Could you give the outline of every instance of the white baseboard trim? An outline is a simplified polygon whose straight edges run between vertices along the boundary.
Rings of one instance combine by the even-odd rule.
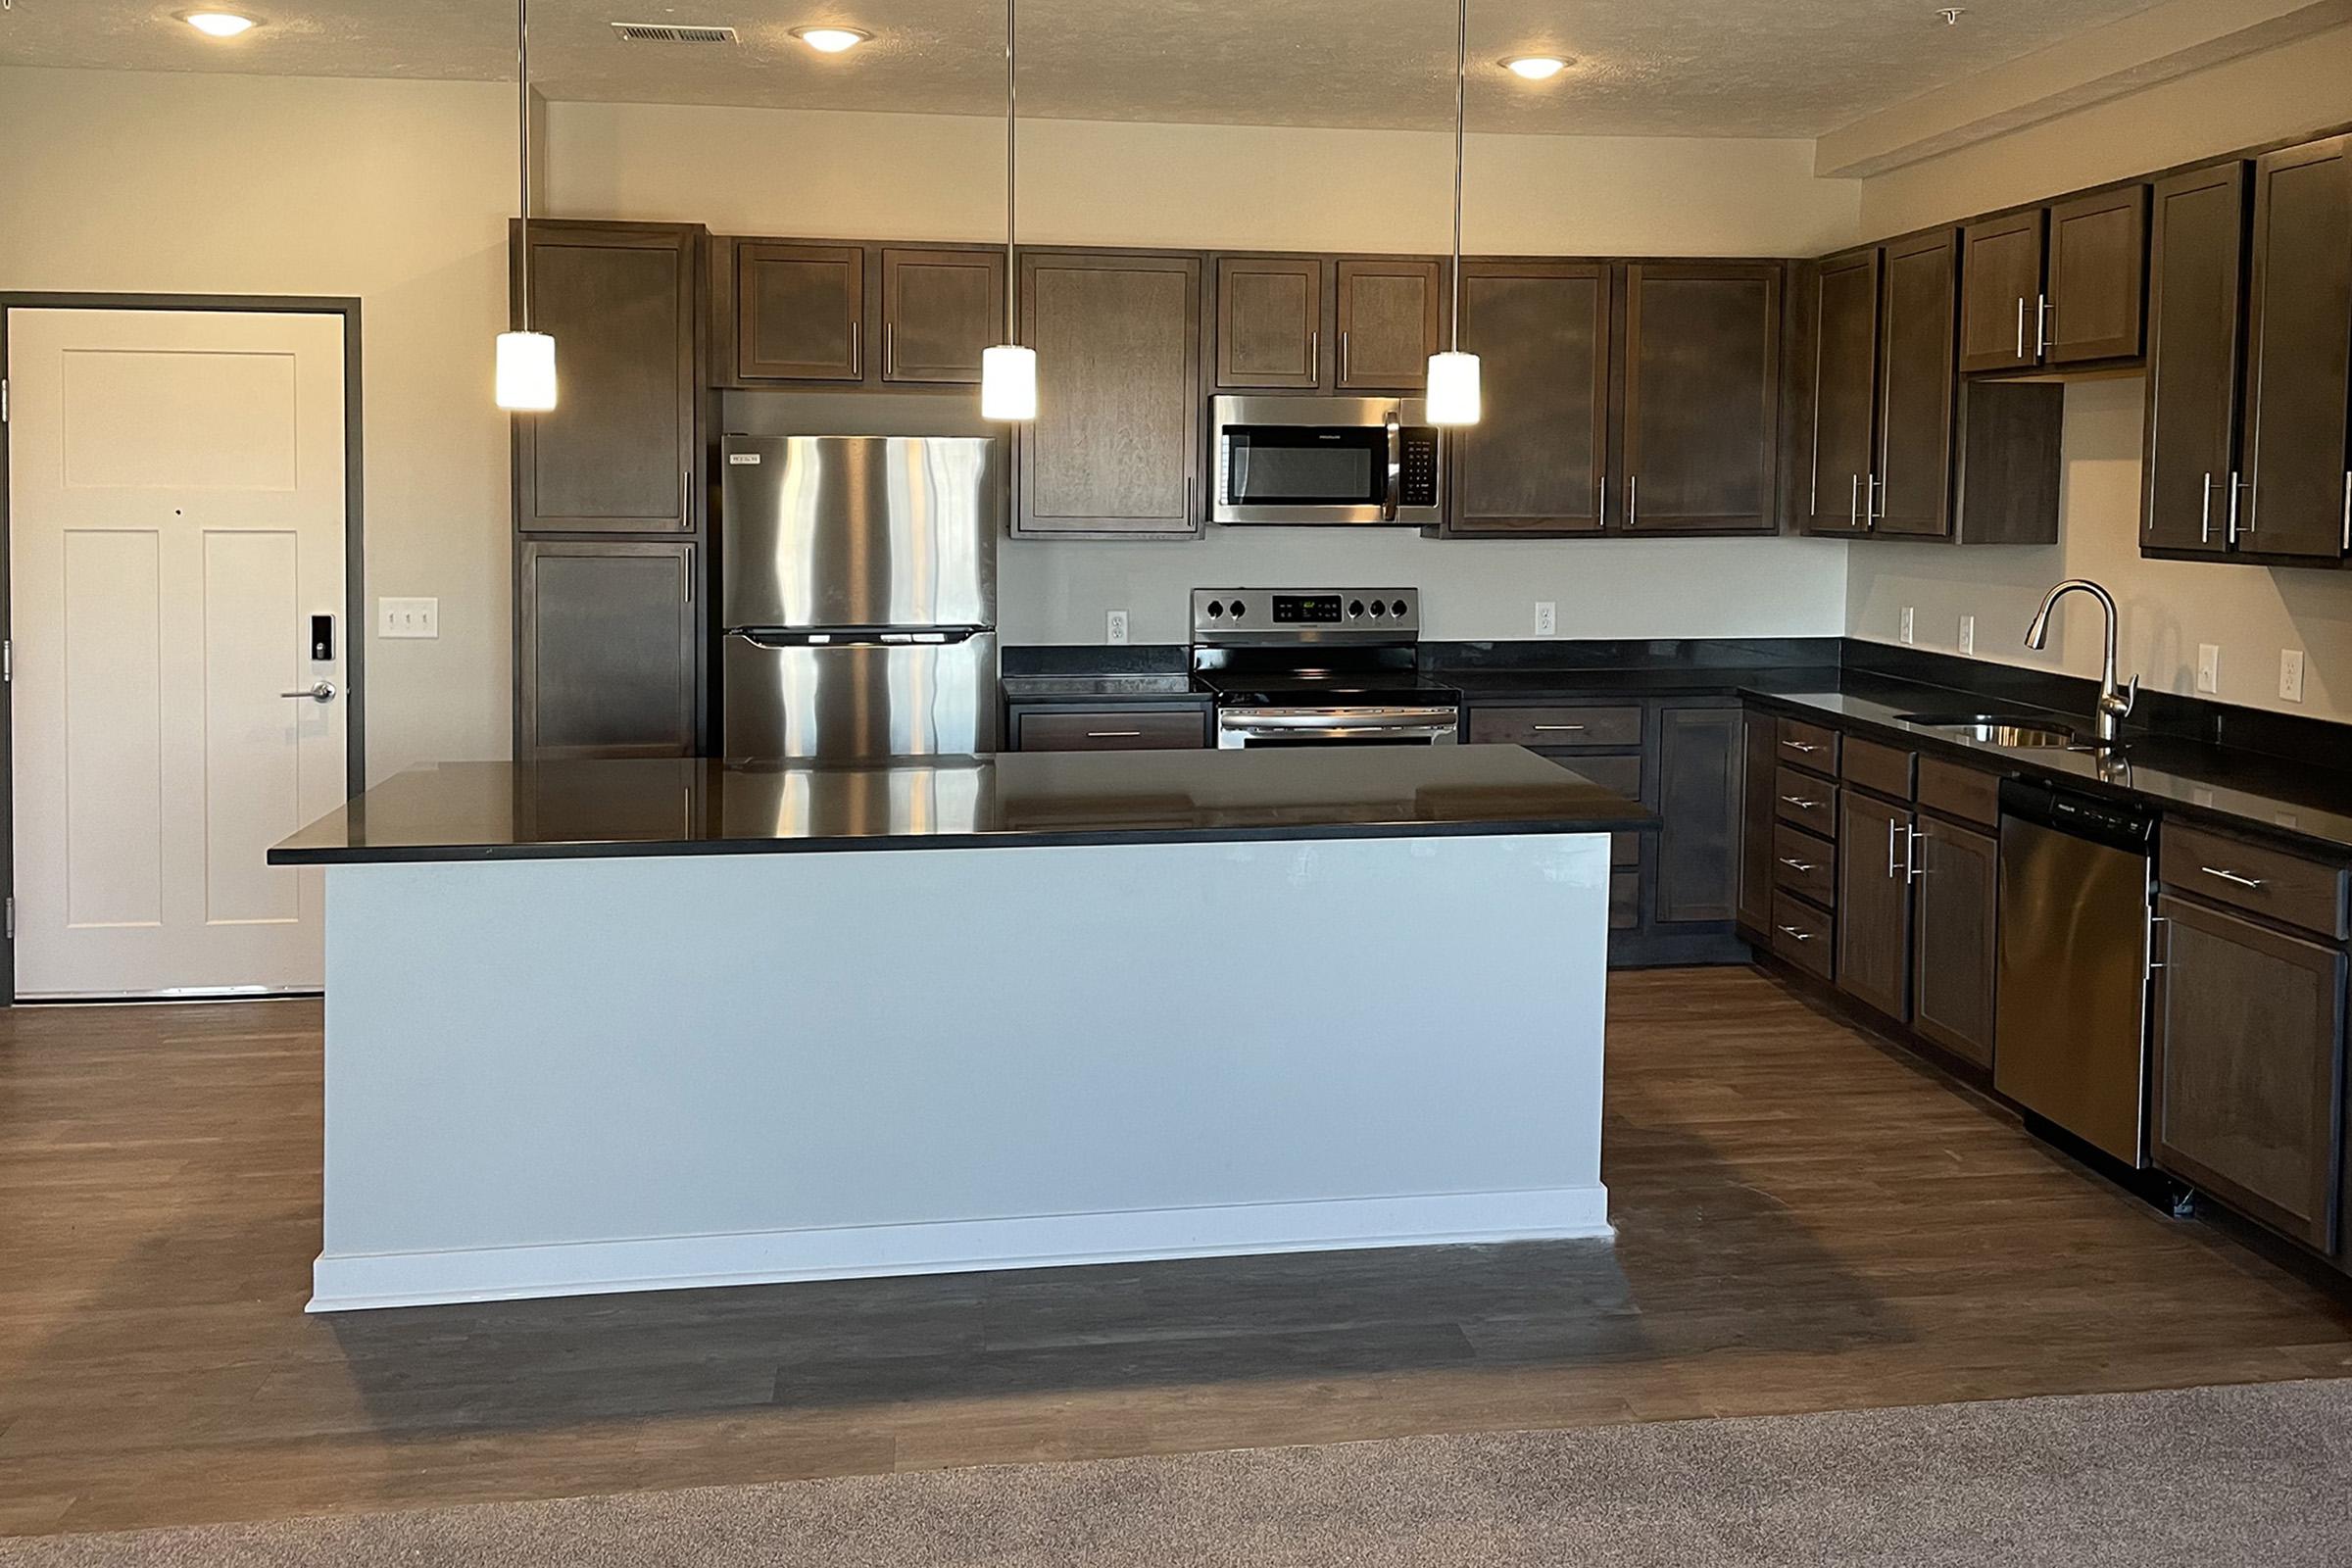
[[[1604,1185],[1578,1188],[1258,1204],[696,1236],[406,1253],[321,1254],[315,1263],[311,1312],[814,1280],[1138,1261],[1175,1257],[1613,1237]]]

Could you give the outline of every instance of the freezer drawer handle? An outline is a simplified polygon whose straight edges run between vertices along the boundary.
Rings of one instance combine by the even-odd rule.
[[[2249,877],[2231,870],[2204,865],[2201,870],[2208,875],[2250,890],[2261,890],[2267,885],[2263,879]]]

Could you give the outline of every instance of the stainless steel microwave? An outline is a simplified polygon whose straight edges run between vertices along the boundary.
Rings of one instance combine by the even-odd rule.
[[[1441,520],[1444,479],[1443,432],[1428,423],[1425,403],[1417,399],[1259,396],[1219,396],[1213,400],[1214,482],[1210,518],[1219,524],[1430,526]]]

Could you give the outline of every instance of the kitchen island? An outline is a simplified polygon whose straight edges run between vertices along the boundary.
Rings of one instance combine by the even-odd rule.
[[[735,765],[668,760],[451,764],[399,774],[274,849],[270,861],[327,869],[324,1219],[312,1310],[1235,1252],[1610,1235],[1599,1158],[1609,833],[1649,826],[1643,808],[1514,746],[1384,749],[990,756],[851,765]]]

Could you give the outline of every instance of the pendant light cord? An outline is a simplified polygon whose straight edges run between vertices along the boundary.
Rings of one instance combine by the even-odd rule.
[[[1016,235],[1017,229],[1017,73],[1015,41],[1017,30],[1017,0],[1006,0],[1006,56],[1007,193],[1006,341],[1010,346],[1019,344],[1016,302],[1017,286]]]
[[[528,229],[530,214],[530,170],[531,148],[527,22],[528,0],[518,0],[517,54],[520,212],[522,227],[522,263],[520,270],[520,329],[527,333],[531,328],[531,245]]]
[[[1453,246],[1451,295],[1451,349],[1458,354],[1460,349],[1459,339],[1463,234],[1463,193],[1466,132],[1465,92],[1466,88],[1467,0],[1457,0],[1456,133],[1453,216]]]

